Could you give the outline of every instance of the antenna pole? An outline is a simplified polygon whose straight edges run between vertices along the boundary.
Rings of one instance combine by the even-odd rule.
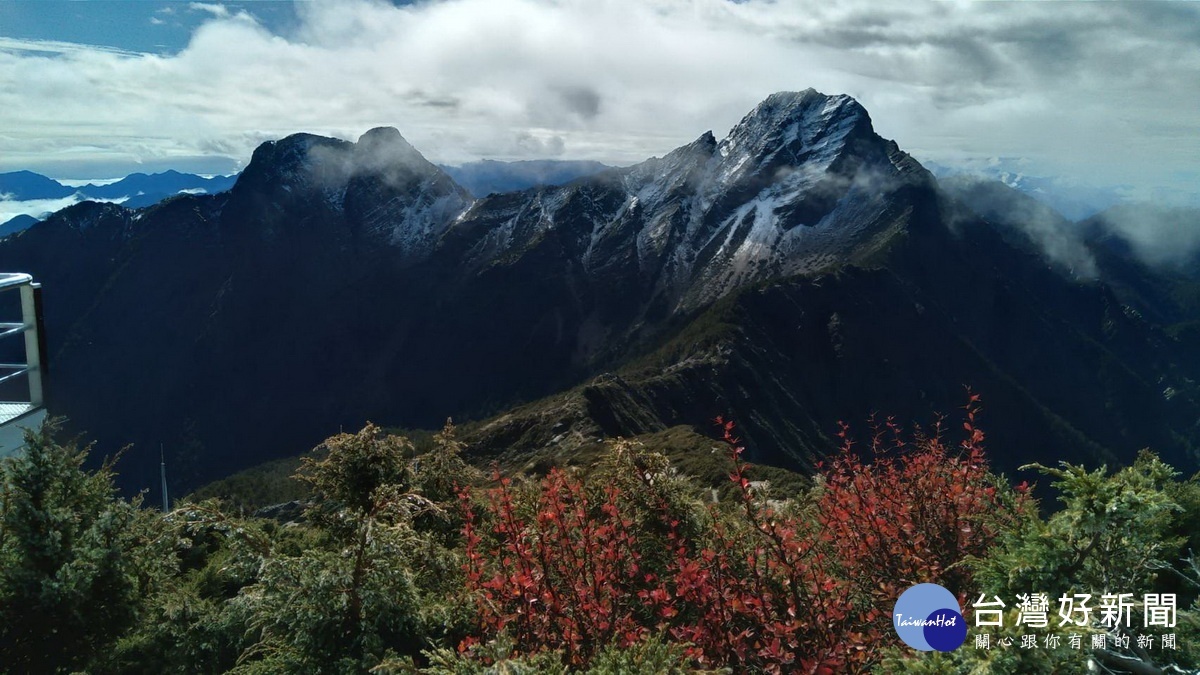
[[[165,456],[162,443],[160,443],[160,462],[162,493],[162,498],[163,502],[162,507],[163,512],[166,513],[170,511],[169,504],[166,474]]]

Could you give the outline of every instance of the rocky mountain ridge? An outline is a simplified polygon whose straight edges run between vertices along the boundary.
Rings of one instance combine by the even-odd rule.
[[[566,437],[633,435],[731,414],[741,422],[758,460],[803,469],[831,447],[836,422],[883,409],[916,420],[961,405],[962,384],[970,384],[1015,414],[998,432],[1000,456],[1025,461],[1038,434],[1060,444],[1063,457],[1114,458],[1150,441],[1187,465],[1200,438],[1194,382],[1200,381],[1200,359],[1165,328],[1132,313],[1107,287],[1054,270],[1038,247],[1023,245],[943,192],[919,163],[874,132],[868,114],[854,99],[809,91],[771,95],[719,141],[710,132],[665,156],[567,183],[475,199],[391,129],[373,129],[355,143],[302,134],[262,145],[229,193],[181,197],[141,210],[85,202],[0,243],[0,267],[30,271],[45,284],[53,407],[108,449],[134,441],[127,485],[149,485],[157,472],[156,445],[164,443],[181,478],[194,484],[271,457],[302,451],[334,432],[369,420],[397,426],[435,427],[447,417],[508,420],[477,436],[477,452],[549,452],[557,422],[513,406],[580,395]]]

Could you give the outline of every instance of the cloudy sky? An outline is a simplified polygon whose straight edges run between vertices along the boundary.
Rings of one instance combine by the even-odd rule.
[[[879,132],[923,160],[952,164],[1000,157],[1035,174],[1069,176],[1087,183],[1127,185],[1143,194],[1195,199],[1200,170],[1200,2],[932,2],[864,0],[430,0],[410,4],[372,0],[261,1],[218,3],[94,0],[0,0],[0,171],[30,169],[61,178],[102,178],[167,167],[204,173],[232,172],[244,164],[256,144],[301,130],[353,139],[372,126],[393,125],[430,158],[447,164],[477,159],[584,158],[624,164],[664,153],[712,128],[719,138],[758,101],[774,91],[808,88],[854,95],[868,108]]]

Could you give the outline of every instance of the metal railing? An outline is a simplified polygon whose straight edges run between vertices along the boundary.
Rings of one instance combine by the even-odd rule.
[[[16,291],[20,293],[21,322],[0,322],[0,341],[23,334],[25,359],[23,363],[0,363],[0,384],[24,376],[28,383],[28,397],[26,401],[0,403],[0,406],[17,405],[27,405],[26,412],[43,407],[45,403],[44,379],[46,370],[44,334],[40,284],[35,283],[31,275],[22,273],[0,273],[0,294]],[[9,422],[8,415],[0,415],[0,425]]]

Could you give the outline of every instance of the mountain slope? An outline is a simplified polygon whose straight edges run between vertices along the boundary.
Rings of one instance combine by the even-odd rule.
[[[914,212],[907,231],[886,254],[886,265],[846,268],[830,274],[793,277],[739,290],[701,314],[674,338],[653,353],[564,393],[516,409],[469,428],[466,437],[480,455],[495,455],[510,466],[533,466],[555,455],[569,455],[599,438],[653,433],[682,424],[705,430],[717,414],[737,420],[753,461],[810,469],[833,445],[838,421],[861,422],[877,411],[928,424],[941,412],[956,426],[953,410],[965,400],[964,384],[985,396],[985,417],[996,464],[1008,472],[1029,461],[1067,460],[1089,462],[1127,460],[1148,445],[1182,466],[1196,466],[1200,402],[1195,385],[1194,344],[1172,336],[1128,309],[1105,285],[1071,283],[1031,252],[1007,245],[1006,234],[981,223],[955,234],[940,224],[955,205],[933,195]]]
[[[958,175],[938,181],[942,190],[997,229],[1011,245],[1024,250],[1042,253],[1054,267],[1069,277],[1087,280],[1101,279],[1125,305],[1144,316],[1152,323],[1167,327],[1200,321],[1200,213],[1194,209],[1169,209],[1146,204],[1115,207],[1078,223],[1068,221],[1040,202],[998,181]]]

